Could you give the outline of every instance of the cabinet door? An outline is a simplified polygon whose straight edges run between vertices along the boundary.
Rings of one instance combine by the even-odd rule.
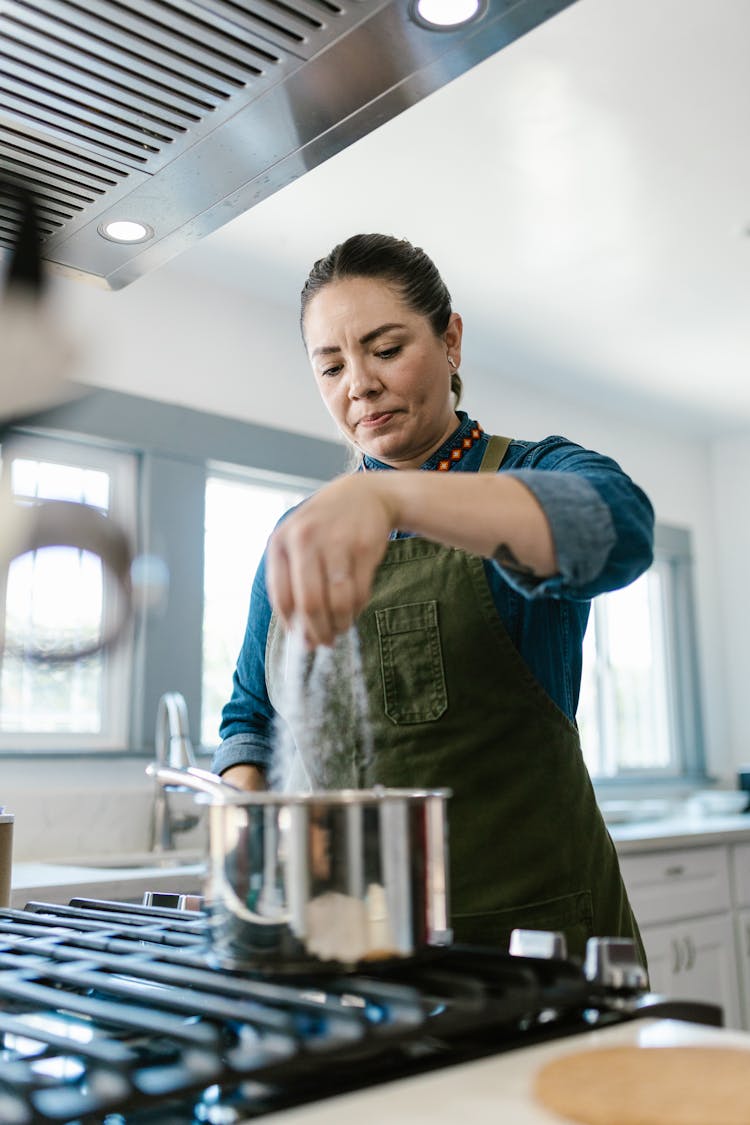
[[[740,969],[744,1020],[744,1026],[750,1029],[750,909],[745,909],[735,912],[738,961]]]
[[[676,999],[688,999],[720,1004],[723,1008],[725,1026],[735,1028],[741,1027],[738,977],[732,923],[730,914],[721,914],[660,926],[647,926],[641,930],[647,954],[652,989]]]
[[[650,987],[651,991],[670,997],[677,997],[677,985],[675,981],[683,954],[677,944],[671,925],[641,927],[641,933],[647,957]]]

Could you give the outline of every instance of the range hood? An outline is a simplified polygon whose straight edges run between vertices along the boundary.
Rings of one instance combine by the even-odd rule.
[[[452,30],[428,28],[415,17],[412,0],[2,0],[0,7],[0,173],[34,192],[42,226],[44,259],[54,270],[116,290],[144,275],[569,5],[574,0],[484,0],[476,20]],[[100,227],[114,220],[139,221],[154,233],[144,242],[120,245],[102,236]],[[14,241],[18,217],[13,200],[0,198],[0,251],[4,256]]]

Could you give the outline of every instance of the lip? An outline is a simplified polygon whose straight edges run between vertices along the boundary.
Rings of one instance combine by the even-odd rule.
[[[364,416],[357,422],[357,426],[369,429],[374,429],[386,424],[393,418],[395,411],[388,412],[379,412]]]

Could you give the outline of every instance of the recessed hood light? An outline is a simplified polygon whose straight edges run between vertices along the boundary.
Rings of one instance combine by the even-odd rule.
[[[115,220],[98,225],[98,231],[103,237],[115,242],[126,244],[140,243],[151,239],[154,235],[154,230],[149,226],[140,222],[129,220]]]
[[[486,0],[413,0],[412,11],[418,23],[433,30],[444,29],[448,30],[460,26],[478,18],[486,9]]]

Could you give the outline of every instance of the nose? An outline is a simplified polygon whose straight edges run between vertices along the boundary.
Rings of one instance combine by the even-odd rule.
[[[383,389],[377,372],[364,358],[350,363],[348,394],[351,399],[358,399],[375,395]]]

